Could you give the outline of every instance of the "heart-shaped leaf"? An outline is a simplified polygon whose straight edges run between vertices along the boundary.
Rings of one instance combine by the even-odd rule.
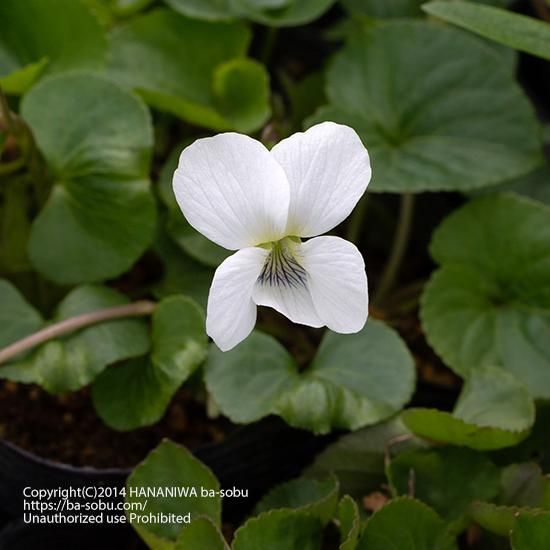
[[[107,42],[103,30],[82,1],[68,0],[50,0],[46,3],[42,0],[2,0],[0,6],[0,84],[7,93],[22,94],[44,73],[53,73],[76,69],[101,69],[104,64],[107,51]]]
[[[165,0],[173,9],[189,17],[213,21],[240,18],[247,18],[253,21],[272,26],[287,26],[302,25],[320,17],[336,0]]]
[[[388,548],[395,548],[401,550],[457,550],[456,541],[445,531],[445,523],[434,510],[421,502],[411,498],[401,497],[391,501],[369,518],[356,550],[388,550]]]
[[[528,172],[542,161],[540,133],[531,105],[515,81],[507,63],[503,63],[498,53],[477,39],[463,32],[426,22],[399,22],[393,21],[367,28],[353,35],[345,48],[336,55],[327,72],[327,93],[330,103],[307,121],[309,125],[322,120],[331,120],[348,124],[356,129],[371,154],[374,178],[370,188],[375,191],[414,192],[444,190],[467,190],[490,185]]]
[[[533,512],[529,513],[525,512],[520,514],[516,520],[511,535],[512,550],[546,550],[550,539],[550,512]]]
[[[250,519],[236,531],[232,546],[232,550],[246,550],[268,548],[272,550],[319,550],[321,543],[322,525],[319,519],[302,511],[296,510],[280,509],[264,513],[259,516]]]
[[[150,514],[160,514],[182,516],[191,512],[191,518],[202,516],[209,518],[216,528],[221,526],[221,499],[219,495],[220,485],[212,472],[185,448],[165,439],[131,474],[127,482],[126,501],[131,507],[130,522],[146,543],[152,548],[173,548],[176,540],[187,524],[175,521],[140,521]],[[162,494],[162,490],[172,487],[176,488],[176,495]],[[158,495],[148,496],[148,492],[158,491]],[[202,496],[202,490],[207,492],[209,496]],[[139,511],[136,503],[142,503]],[[216,496],[211,496],[212,491]]]
[[[215,23],[193,20],[166,9],[158,9],[136,18],[113,32],[111,39],[112,53],[108,70],[114,79],[140,93],[151,106],[161,110],[170,112],[192,123],[217,130],[234,129],[244,132],[252,131],[260,127],[269,115],[270,110],[268,101],[269,89],[267,72],[257,61],[244,58],[250,41],[250,31],[243,23]]]
[[[417,449],[401,453],[391,461],[388,469],[391,482],[398,495],[407,495],[412,488],[416,497],[432,507],[443,517],[448,520],[457,520],[466,513],[471,502],[475,500],[491,500],[499,493],[500,471],[486,455],[467,449],[449,446],[429,449]]]
[[[324,526],[331,520],[335,512],[338,502],[339,485],[338,481],[333,475],[326,479],[320,480],[304,477],[295,479],[275,487],[260,500],[255,509],[255,515],[277,509],[288,508],[305,512],[312,516],[317,517]]]
[[[466,446],[478,450],[498,449],[516,444],[527,436],[534,421],[535,411],[533,402],[526,388],[510,374],[498,368],[483,367],[475,370],[467,380],[453,413],[431,409],[409,409],[403,412],[401,416],[407,427],[417,435],[436,441]]]
[[[50,340],[31,353],[4,366],[0,366],[0,377],[11,380],[38,384],[51,393],[61,393],[76,390],[87,385],[109,364],[146,353],[149,347],[146,325],[143,321],[134,319],[121,319],[101,323],[85,328],[61,338]],[[35,331],[46,324],[10,285],[3,283],[0,289],[1,302],[9,304],[5,312],[11,316],[3,322],[0,317],[0,343],[6,345]],[[116,291],[104,287],[84,286],[73,289],[59,305],[52,321],[60,321],[82,314],[128,303],[127,299]]]
[[[205,379],[208,387],[220,409],[235,422],[250,422],[272,413],[279,414],[292,425],[312,430],[317,433],[326,433],[332,428],[354,429],[381,421],[397,412],[409,399],[413,390],[415,375],[413,360],[405,345],[396,333],[381,322],[370,319],[362,332],[351,335],[326,333],[316,356],[308,369],[299,374],[293,360],[283,347],[270,337],[256,332],[233,351],[223,353],[212,346],[205,370]]]
[[[149,189],[148,172],[152,141],[150,116],[142,102],[106,79],[90,74],[75,73],[48,78],[32,89],[23,99],[22,114],[31,127],[39,147],[48,163],[53,181],[53,187],[48,200],[33,224],[29,246],[30,258],[35,268],[53,281],[64,284],[95,281],[116,276],[128,269],[144,251],[152,239],[155,223],[155,204]]]
[[[376,490],[386,482],[384,463],[388,446],[393,441],[405,440],[408,446],[417,447],[424,444],[415,438],[397,416],[387,421],[344,435],[337,441],[318,454],[313,463],[305,472],[309,475],[318,476],[333,473],[338,477],[343,494],[348,494],[355,498],[359,498]]]
[[[99,415],[110,426],[119,430],[129,430],[155,423],[162,417],[174,394],[182,384],[202,362],[206,356],[207,338],[204,328],[204,313],[191,299],[180,296],[173,296],[162,301],[157,305],[152,317],[152,347],[150,356],[133,359],[104,371],[95,382],[92,394],[94,406]]]
[[[447,364],[462,376],[467,377],[476,369],[486,365],[498,366],[510,372],[519,380],[524,383],[535,398],[550,398],[550,239],[550,209],[546,206],[512,195],[499,195],[476,199],[448,217],[434,233],[430,250],[433,257],[441,266],[426,286],[421,302],[421,320],[430,343]]]

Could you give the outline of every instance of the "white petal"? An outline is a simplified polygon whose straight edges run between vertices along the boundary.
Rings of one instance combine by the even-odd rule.
[[[318,328],[324,325],[323,321],[319,317],[314,307],[308,285],[293,287],[261,284],[256,282],[253,293],[253,300],[258,305],[267,306],[272,308],[284,315],[293,322]]]
[[[351,127],[330,122],[325,122],[314,126],[303,133],[297,133],[282,141],[273,148],[271,153],[285,170],[290,186],[290,202],[286,234],[305,237],[319,235],[331,229],[347,218],[366,189],[371,177],[371,169],[368,153],[357,134]]]
[[[207,333],[222,351],[227,351],[235,346],[247,337],[254,328],[256,321],[256,305],[252,299],[252,292],[268,253],[265,249],[253,247],[240,250],[222,262],[215,272],[208,299],[206,325]]]
[[[173,187],[177,201],[186,219],[192,226],[211,240],[228,249],[234,250],[282,238],[286,225],[289,200],[289,185],[284,171],[261,143],[247,136],[235,133],[224,133],[216,136],[197,140],[181,153],[178,167],[174,174]]]
[[[308,274],[310,290],[315,308],[320,318],[329,329],[341,333],[354,333],[360,331],[366,323],[368,312],[368,289],[364,261],[360,252],[352,243],[337,237],[325,236],[312,239],[304,243],[301,248],[302,257],[301,262]]]

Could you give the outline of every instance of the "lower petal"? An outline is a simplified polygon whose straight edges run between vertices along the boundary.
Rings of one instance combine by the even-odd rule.
[[[227,351],[234,347],[247,337],[254,328],[256,321],[256,305],[252,299],[252,293],[269,251],[260,248],[252,247],[240,250],[225,260],[216,270],[209,293],[207,309],[206,328],[207,333],[222,351]]]
[[[300,248],[302,265],[308,274],[308,282],[314,307],[319,317],[328,328],[338,333],[354,333],[360,331],[365,325],[368,315],[368,293],[367,280],[364,261],[360,252],[352,243],[337,237],[325,236],[311,239],[303,244]]]
[[[280,313],[284,315],[294,323],[306,325],[317,328],[325,325],[319,317],[315,309],[307,283],[303,285],[295,286],[284,286],[264,284],[257,282],[254,288],[253,295],[254,302],[258,305],[271,307]]]

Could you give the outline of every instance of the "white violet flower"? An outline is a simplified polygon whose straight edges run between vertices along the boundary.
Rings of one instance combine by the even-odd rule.
[[[255,327],[258,305],[272,307],[296,323],[317,327],[325,326],[338,333],[353,333],[362,330],[368,315],[368,292],[364,261],[355,245],[336,236],[316,236],[331,230],[348,216],[366,189],[371,177],[369,155],[355,131],[349,127],[331,122],[325,122],[281,141],[270,151],[259,142],[245,135],[225,133],[196,141],[182,151],[173,180],[174,193],[184,216],[195,229],[220,246],[237,252],[225,260],[216,270],[208,297],[206,328],[208,334],[222,351],[227,351],[245,339]],[[317,237],[302,242],[301,238]]]

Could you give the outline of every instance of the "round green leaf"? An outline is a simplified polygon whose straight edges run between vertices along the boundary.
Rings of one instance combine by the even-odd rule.
[[[199,518],[193,519],[191,523],[183,528],[177,540],[174,550],[189,550],[193,549],[202,550],[230,550],[219,530],[213,522],[207,517],[197,517]]]
[[[535,418],[535,408],[527,389],[510,374],[498,368],[485,367],[474,370],[466,382],[453,414],[433,409],[408,409],[402,413],[402,418],[407,427],[417,435],[437,441],[466,446],[478,450],[496,449],[517,444],[527,436]]]
[[[212,23],[193,20],[165,9],[156,9],[115,30],[111,38],[112,53],[109,68],[110,75],[116,80],[140,93],[149,104],[157,109],[170,112],[194,124],[218,130],[235,129],[244,132],[255,130],[261,126],[269,114],[268,97],[268,77],[264,68],[256,62],[244,59],[250,40],[250,31],[243,23]],[[242,78],[242,96],[235,95],[235,78]]]
[[[224,353],[212,347],[206,364],[205,379],[208,387],[220,409],[235,422],[250,422],[272,413],[279,414],[291,425],[311,430],[317,433],[326,433],[333,428],[354,429],[378,422],[394,414],[408,401],[413,391],[415,375],[413,359],[398,334],[380,322],[371,319],[361,332],[349,336],[330,332],[326,334],[315,358],[309,368],[300,373],[287,351],[271,337],[255,333],[234,350]]]
[[[324,526],[333,518],[338,502],[339,485],[337,478],[331,476],[326,479],[319,480],[303,477],[292,480],[275,487],[261,499],[255,508],[255,514],[259,514],[270,510],[288,508],[305,512],[319,519]]]
[[[550,206],[550,163],[547,162],[540,167],[526,175],[504,183],[493,188],[484,189],[483,192],[492,193],[496,191],[511,191],[544,203]]]
[[[249,520],[235,532],[232,549],[237,550],[265,549],[274,550],[317,550],[321,547],[322,524],[317,518],[302,511],[281,509],[267,512]]]
[[[132,512],[141,517],[160,513],[182,515],[190,513],[192,518],[196,516],[207,516],[217,528],[221,522],[221,500],[219,496],[205,498],[201,496],[201,488],[210,491],[220,492],[220,485],[212,472],[185,448],[165,439],[158,447],[151,452],[141,464],[137,466],[127,480],[126,503],[141,503],[144,508],[140,511],[132,508]],[[143,540],[153,548],[157,547],[159,541],[165,545],[171,541],[175,541],[185,525],[174,522],[140,522],[138,517],[132,524]],[[170,487],[187,488],[187,494],[151,497],[147,495],[147,489],[165,489]]]
[[[444,190],[467,190],[490,185],[528,172],[541,162],[540,130],[531,105],[515,81],[507,63],[503,63],[500,54],[477,39],[457,30],[426,22],[403,22],[393,21],[367,28],[353,35],[346,47],[336,55],[327,73],[327,93],[330,103],[308,120],[309,125],[326,119],[348,124],[356,129],[371,154],[374,178],[371,188],[376,191],[414,192]]]
[[[413,437],[411,433],[403,424],[399,417],[395,417],[387,421],[345,435],[318,454],[313,463],[305,472],[309,475],[318,476],[333,473],[338,477],[342,492],[358,499],[371,492],[376,490],[386,482],[384,462],[388,444],[393,440],[406,438],[407,447],[411,445],[415,447],[423,443]]]
[[[445,523],[434,510],[417,500],[402,497],[392,500],[373,515],[368,521],[365,529],[356,550],[388,550],[388,548],[395,548],[401,550],[458,550],[456,542],[445,530]]]
[[[15,287],[8,281],[0,278],[0,302],[2,306],[0,310],[0,349],[26,336],[43,328],[44,322],[41,316],[32,306],[27,303],[25,299]]]
[[[50,340],[28,356],[11,362],[0,368],[0,377],[15,381],[38,384],[51,393],[60,393],[77,390],[87,385],[109,364],[146,353],[150,345],[145,323],[138,319],[119,319],[91,326],[57,339]],[[77,288],[67,295],[59,305],[53,321],[61,321],[85,313],[128,303],[127,299],[116,291],[104,287],[85,286]],[[25,317],[13,325],[12,331],[17,330],[19,339],[37,329],[32,327],[38,320],[31,312],[30,307],[25,308],[19,303],[21,314],[27,317],[26,334],[22,330]]]
[[[210,348],[205,370],[205,382],[216,403],[224,414],[237,423],[250,423],[272,413],[280,396],[290,389],[299,379],[295,363],[286,350],[272,337],[255,331],[235,349],[224,353],[212,344]]]
[[[414,389],[415,379],[414,361],[406,346],[396,332],[382,323],[371,318],[363,330],[357,334],[345,335],[327,332],[310,367],[301,374],[299,383],[280,396],[275,410],[291,425],[308,429],[318,433],[327,433],[331,428],[354,429],[380,422],[396,413],[408,402]]]
[[[361,533],[361,526],[359,512],[357,504],[349,495],[345,495],[339,503],[338,511],[338,515],[341,543],[339,550],[355,550]]]
[[[107,42],[102,29],[97,21],[80,0],[25,0],[1,0],[0,5],[0,85],[9,93],[20,94],[25,92],[43,72],[52,73],[76,69],[99,69],[103,67],[107,51]]]
[[[525,512],[520,514],[515,523],[511,535],[511,541],[513,550],[547,550],[550,537],[550,512]]]
[[[156,306],[152,319],[152,347],[150,356],[131,360],[106,370],[95,381],[92,394],[94,406],[100,417],[110,426],[118,430],[129,430],[155,423],[162,417],[174,394],[203,361],[206,355],[207,337],[204,328],[204,315],[201,309],[190,299],[180,296],[173,296],[162,301]]]
[[[485,365],[495,365],[507,370],[526,385],[534,398],[550,398],[550,266],[550,208],[513,195],[500,195],[476,199],[448,217],[435,232],[431,245],[432,256],[442,266],[432,277],[425,289],[421,302],[421,319],[429,342],[448,365],[461,375],[467,377],[476,369]]]
[[[100,280],[116,276],[131,267],[152,240],[155,223],[155,204],[149,189],[148,174],[152,140],[151,122],[146,108],[139,100],[103,78],[89,74],[74,73],[45,79],[25,96],[22,105],[22,115],[31,126],[37,142],[48,163],[54,185],[47,203],[33,223],[29,246],[30,258],[36,269],[55,282],[65,284]]]
[[[516,507],[504,506],[497,506],[496,504],[487,502],[474,502],[470,507],[469,513],[471,518],[482,527],[488,531],[503,536],[508,536],[515,522],[518,513],[520,509]]]
[[[447,520],[457,520],[464,514],[473,500],[492,500],[499,492],[500,471],[486,455],[467,449],[448,446],[429,449],[417,449],[401,453],[390,462],[389,471],[391,482],[398,494],[405,495],[410,491],[410,483],[413,483],[415,497],[431,506]]]
[[[157,298],[164,298],[171,295],[184,293],[192,298],[202,306],[206,307],[209,289],[214,274],[213,270],[195,261],[170,241],[167,236],[161,233],[157,238],[154,248],[164,265],[164,272],[162,278],[152,289]]]
[[[173,9],[187,16],[199,19],[216,21],[238,18],[247,18],[257,22],[272,26],[292,26],[305,24],[312,21],[322,15],[336,0],[165,0]]]

